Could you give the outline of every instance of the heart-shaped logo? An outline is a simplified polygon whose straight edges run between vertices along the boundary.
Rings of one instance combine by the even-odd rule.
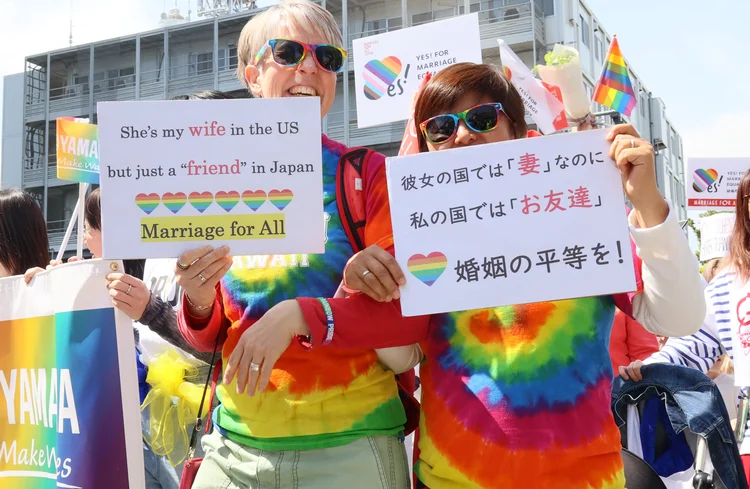
[[[694,172],[693,178],[694,182],[693,185],[693,189],[698,192],[702,192],[706,191],[709,186],[715,183],[718,178],[718,171],[714,169],[699,169]]]
[[[180,192],[175,193],[167,192],[162,195],[162,201],[165,206],[171,211],[176,214],[180,210],[183,208],[187,201],[187,197],[184,193]]]
[[[286,206],[287,207],[293,198],[293,191],[286,189],[282,190],[278,190],[274,189],[268,193],[268,200],[276,207],[282,212]]]
[[[387,91],[388,87],[397,79],[401,72],[402,68],[402,64],[398,57],[390,56],[382,60],[373,60],[367,63],[364,70],[363,75],[365,82],[364,92],[366,97],[371,100],[377,100],[383,96]]]
[[[416,254],[410,257],[407,262],[407,267],[411,274],[428,286],[431,286],[442,274],[446,268],[448,263],[447,258],[443,253],[435,251],[426,256],[421,254]]]
[[[240,199],[240,194],[236,191],[231,191],[227,192],[223,191],[220,191],[215,194],[215,199],[218,205],[228,212],[232,210],[238,203]]]
[[[140,193],[135,198],[136,203],[139,208],[147,214],[149,214],[157,208],[160,203],[160,196],[155,193],[148,194]]]
[[[242,200],[251,210],[256,211],[265,203],[266,199],[266,193],[262,190],[253,191],[251,190],[247,190],[242,193]]]
[[[189,196],[189,200],[192,206],[197,210],[202,213],[210,206],[213,201],[213,196],[210,192],[206,191],[204,192],[192,192]]]

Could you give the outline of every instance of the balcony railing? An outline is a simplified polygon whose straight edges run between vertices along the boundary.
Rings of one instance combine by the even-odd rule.
[[[354,146],[384,144],[401,140],[403,136],[406,121],[400,121],[388,124],[365,128],[357,128],[357,120],[356,111],[353,107],[350,112],[349,125],[349,145]],[[342,110],[338,112],[332,112],[328,114],[326,134],[329,138],[337,141],[344,142],[344,114]]]
[[[44,185],[44,168],[43,164],[44,158],[41,156],[33,158],[25,158],[22,177],[24,188],[36,187]],[[49,186],[61,185],[71,183],[57,179],[56,155],[52,154],[48,159],[47,170],[47,178]],[[53,147],[50,151],[54,151]]]
[[[49,243],[49,247],[57,251],[61,246],[69,221],[67,220],[59,220],[55,221],[47,221],[47,230]],[[75,247],[77,240],[77,231],[75,226],[68,241],[68,248]]]
[[[532,5],[530,1],[494,7],[496,2],[491,0],[470,3],[470,13],[478,13],[481,39],[495,39],[502,38],[512,45],[518,43],[530,41],[532,30],[536,32],[537,40],[542,44],[546,44],[544,29],[544,14],[537,1],[534,5],[534,12],[532,16]],[[417,12],[410,14],[411,25],[415,26],[446,19],[464,14],[465,10],[463,4],[455,7],[450,7],[422,12]],[[401,26],[387,26],[379,29],[350,33],[348,37],[347,47],[350,57],[349,61],[352,62],[353,46],[353,40],[374,35],[401,29]]]

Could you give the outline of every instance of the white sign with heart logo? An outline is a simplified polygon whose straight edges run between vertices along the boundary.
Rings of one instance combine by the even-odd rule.
[[[353,50],[358,128],[363,128],[408,119],[411,97],[428,71],[434,74],[444,68],[460,62],[482,63],[478,13],[459,16],[446,20],[353,40]]]

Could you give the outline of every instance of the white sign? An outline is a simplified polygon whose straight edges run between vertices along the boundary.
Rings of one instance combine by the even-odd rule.
[[[59,266],[36,275],[29,286],[21,276],[0,279],[0,399],[0,483],[3,489],[21,489],[49,487],[71,488],[144,489],[145,484],[138,383],[132,322],[123,312],[114,308],[107,287],[106,275],[122,269],[122,263],[102,260],[87,260]]]
[[[401,290],[402,313],[409,316],[628,292],[636,289],[634,268],[620,175],[608,154],[610,144],[605,140],[606,130],[534,138],[392,158],[387,160],[387,174],[397,262],[407,272],[407,283]]]
[[[478,13],[455,17],[450,19],[354,40],[353,49],[358,127],[362,128],[397,121],[409,119],[410,100],[427,72],[435,73],[448,66],[462,62],[482,63]]]
[[[184,251],[207,243],[214,246],[229,245],[233,254],[322,253],[324,248],[320,103],[318,98],[264,99],[146,102],[108,102],[98,104],[101,162],[101,200],[103,253],[106,258],[158,258],[177,257]]]
[[[718,210],[731,210],[735,208],[737,188],[742,176],[750,167],[750,158],[687,158],[686,182],[687,206],[689,210],[713,209]]]
[[[706,261],[718,258],[722,258],[728,254],[729,250],[729,243],[735,221],[735,213],[721,213],[701,218],[700,224],[701,241],[700,258],[701,261]]]

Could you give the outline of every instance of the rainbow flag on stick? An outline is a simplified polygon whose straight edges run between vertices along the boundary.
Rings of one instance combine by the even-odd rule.
[[[617,38],[613,36],[613,39],[604,62],[604,66],[601,77],[596,87],[593,98],[596,102],[619,112],[628,117],[630,116],[637,102],[626,64],[620,50]]]

